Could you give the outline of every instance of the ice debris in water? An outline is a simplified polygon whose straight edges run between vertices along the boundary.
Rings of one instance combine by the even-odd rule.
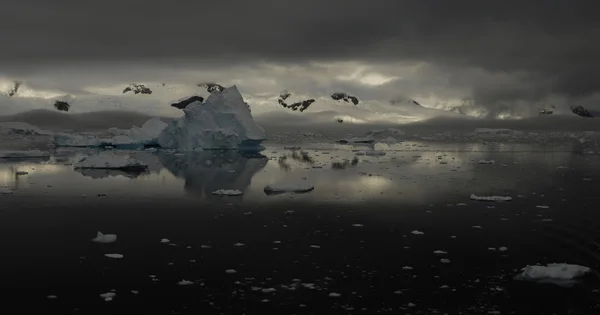
[[[478,196],[474,194],[471,194],[470,197],[471,200],[482,201],[511,201],[512,199],[512,197],[508,196]]]
[[[424,233],[420,231],[416,230],[415,230],[411,232],[411,234],[416,235],[424,235]]]
[[[235,189],[219,189],[217,190],[212,192],[213,195],[217,195],[234,196],[238,196],[243,194],[242,191]]]
[[[98,243],[112,243],[116,241],[117,239],[117,235],[115,234],[104,234],[99,231],[97,232],[97,236],[90,241],[92,241]]]
[[[5,159],[11,159],[38,158],[47,158],[51,156],[50,152],[38,150],[2,150],[4,151],[0,151],[0,158]]]
[[[562,280],[566,284],[570,280],[580,277],[590,272],[592,270],[587,267],[573,264],[557,263],[552,263],[545,266],[536,265],[532,266],[529,265],[523,268],[521,273],[515,277],[518,280],[527,280],[560,284]]]
[[[194,282],[190,281],[184,279],[180,281],[177,284],[181,286],[190,285],[194,284],[192,283]]]
[[[314,190],[314,186],[312,184],[303,182],[299,182],[297,183],[284,183],[272,184],[268,185],[264,188],[264,192],[267,194],[292,193],[305,193]]]
[[[77,169],[111,169],[116,170],[139,171],[143,171],[147,169],[148,165],[137,160],[127,155],[120,155],[110,152],[103,152],[97,155],[88,156],[83,158],[73,166]]]
[[[163,238],[159,241],[162,243],[169,243],[170,241],[170,240],[166,238]]]
[[[122,259],[124,256],[121,254],[113,253],[111,254],[105,254],[105,257],[116,259]]]
[[[229,269],[225,271],[227,274],[233,274],[237,273],[237,271],[233,269]]]
[[[264,130],[253,120],[249,107],[235,85],[225,89],[220,93],[213,93],[202,103],[193,103],[184,108],[184,116],[170,123],[161,133],[158,138],[159,145],[164,148],[170,148],[185,151],[191,151],[197,148],[210,149],[237,149],[241,147],[257,147],[266,137]]]

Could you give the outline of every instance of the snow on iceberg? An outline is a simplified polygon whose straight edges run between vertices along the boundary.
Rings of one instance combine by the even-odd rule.
[[[268,195],[274,194],[291,193],[305,193],[314,190],[314,185],[307,183],[300,182],[298,183],[284,183],[267,185],[264,189],[264,192]]]
[[[218,93],[212,93],[203,104],[196,102],[189,105],[183,109],[184,116],[172,122],[163,130],[158,138],[158,143],[161,147],[186,151],[192,151],[197,148],[208,149],[232,149],[258,147],[266,137],[265,132],[253,119],[248,106],[235,85]]]
[[[48,151],[32,150],[23,151],[15,150],[3,150],[5,151],[0,151],[0,159],[13,159],[36,158],[47,158],[51,156],[51,155]]]
[[[166,123],[157,118],[152,118],[147,121],[140,127],[135,126],[130,129],[125,130],[121,130],[114,128],[109,129],[106,133],[110,136],[104,137],[98,135],[84,134],[75,134],[63,133],[55,134],[53,138],[53,142],[56,146],[69,147],[98,147],[111,146],[119,148],[131,148],[133,149],[145,146],[156,145],[158,136],[167,125]]]
[[[97,155],[89,156],[85,157],[73,166],[76,169],[105,169],[129,171],[147,171],[148,165],[137,160],[129,156],[125,156],[117,155],[111,152],[104,152]]]
[[[573,264],[558,263],[554,263],[543,266],[536,265],[532,266],[529,265],[521,269],[523,271],[514,278],[517,280],[526,280],[546,283],[565,284],[571,284],[575,279],[585,275],[591,271],[591,269],[587,267]]]

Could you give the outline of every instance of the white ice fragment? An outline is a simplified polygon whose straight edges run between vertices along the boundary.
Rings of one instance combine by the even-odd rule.
[[[550,206],[542,205],[537,205],[536,208],[543,209],[548,209],[549,207]]]
[[[565,280],[572,280],[582,276],[590,272],[590,268],[584,266],[572,264],[558,263],[555,263],[542,266],[537,265],[533,266],[529,265],[523,268],[521,273],[515,278],[518,280],[529,280],[547,282],[554,282],[558,283]]]
[[[122,259],[124,256],[121,254],[113,253],[111,254],[105,254],[105,257],[116,259]]]
[[[139,295],[139,291],[135,290],[134,290],[129,291],[133,294],[137,295],[138,293]]]
[[[112,300],[116,295],[116,293],[112,292],[108,292],[106,293],[100,294],[100,297],[104,299],[104,300],[108,302],[108,301],[112,301]]]
[[[211,193],[214,195],[233,196],[239,196],[243,194],[242,191],[235,189],[219,189]]]
[[[194,282],[183,279],[184,280],[179,281],[177,284],[181,286],[191,285],[195,283]]]
[[[272,184],[268,185],[264,188],[264,192],[267,194],[291,193],[305,193],[314,190],[314,185],[306,182],[292,182],[288,183],[284,183]]]
[[[336,298],[341,296],[341,294],[333,292],[329,294],[329,298],[330,297]]]
[[[56,299],[59,298],[55,295],[49,295],[48,294],[47,299]]]
[[[413,270],[413,267],[407,266],[402,267],[403,270]]]
[[[264,293],[271,293],[276,292],[276,289],[274,288],[265,288],[267,289],[262,289],[261,292]]]
[[[147,169],[148,165],[133,158],[128,155],[118,155],[112,152],[103,152],[97,155],[87,156],[83,158],[73,166],[76,169],[109,169],[120,170],[143,171]]]
[[[211,249],[212,247],[208,245],[201,245],[201,248],[204,249]]]
[[[238,243],[240,242],[236,243],[232,246],[241,247],[245,245],[242,243]]]
[[[170,243],[170,240],[166,238],[163,238],[159,241],[162,243]]]
[[[440,250],[436,250],[432,253],[439,255],[446,255],[447,253],[447,252]]]
[[[445,264],[449,264],[451,261],[448,259],[443,258],[443,259],[440,260],[440,262]]]
[[[161,133],[158,137],[158,142],[161,147],[176,149],[184,151],[191,151],[197,148],[210,149],[236,149],[243,145],[258,146],[266,137],[264,130],[258,126],[252,117],[249,107],[235,85],[218,93],[212,93],[203,103],[195,102],[183,109],[184,116],[170,123]]]
[[[363,224],[354,224],[351,226],[356,227],[363,227]]]
[[[311,248],[319,249],[321,247],[317,245],[310,245],[310,249]]]
[[[416,235],[424,235],[424,232],[418,231],[419,230],[415,230],[411,232],[411,234]]]
[[[511,201],[512,199],[512,197],[506,196],[478,196],[474,194],[471,194],[470,197],[471,200],[482,201],[494,201],[498,202],[507,201]]]
[[[0,159],[16,159],[37,158],[47,158],[51,156],[50,152],[45,151],[35,150],[4,150],[0,151]]]
[[[501,252],[504,252],[508,250],[508,248],[504,246],[501,247],[500,246],[498,250]]]
[[[237,273],[237,271],[233,269],[229,269],[225,271],[227,274],[233,274]]]
[[[99,231],[98,230],[97,235],[95,238],[91,239],[92,242],[101,243],[112,243],[116,241],[117,239],[117,235],[115,234],[104,234]]]

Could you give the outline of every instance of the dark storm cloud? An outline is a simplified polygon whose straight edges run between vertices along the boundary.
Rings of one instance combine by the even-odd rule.
[[[274,0],[234,1],[126,1],[22,0],[2,3],[0,25],[0,72],[11,76],[37,72],[41,65],[80,64],[123,64],[149,67],[193,64],[208,67],[264,61],[285,64],[304,64],[310,60],[328,61],[355,60],[381,64],[400,61],[428,62],[451,74],[456,88],[469,86],[480,103],[534,99],[549,93],[563,94],[574,98],[588,96],[599,89],[596,83],[600,78],[600,63],[596,61],[600,55],[600,21],[597,17],[600,2],[592,0],[502,1],[458,0],[454,1],[434,0],[327,0],[278,1]],[[456,76],[467,73],[466,69],[481,69],[488,74],[486,80],[479,81],[469,76],[457,80]],[[506,75],[498,80],[498,73]]]

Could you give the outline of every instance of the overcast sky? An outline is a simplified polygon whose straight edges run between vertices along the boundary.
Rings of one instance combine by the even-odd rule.
[[[0,23],[0,77],[25,80],[31,87],[81,93],[88,88],[114,86],[129,82],[166,82],[176,84],[192,84],[204,81],[237,83],[243,91],[254,94],[277,93],[284,89],[307,95],[326,94],[342,90],[365,100],[387,101],[397,97],[411,97],[433,107],[469,98],[492,113],[534,107],[540,101],[600,108],[600,20],[598,16],[600,1],[589,0],[505,1],[458,0],[333,0],[173,1],[105,0],[101,1],[61,0],[21,0],[3,2]]]

